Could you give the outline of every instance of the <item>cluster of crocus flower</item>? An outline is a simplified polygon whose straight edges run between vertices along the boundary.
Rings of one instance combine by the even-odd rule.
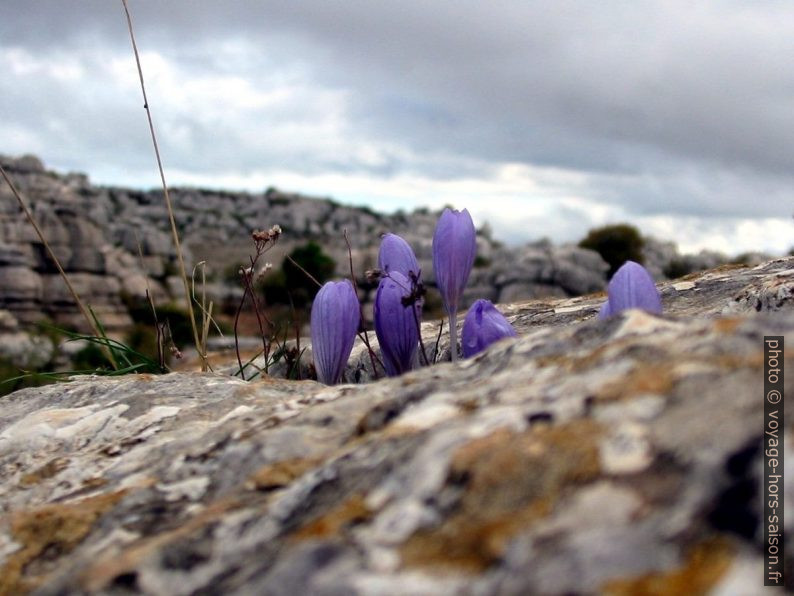
[[[381,276],[373,306],[374,327],[380,346],[383,365],[388,376],[396,376],[413,368],[418,361],[417,352],[420,342],[420,328],[423,300],[422,273],[414,252],[402,237],[390,233],[383,236],[378,257],[378,265]],[[328,282],[319,291],[312,306],[311,331],[315,367],[319,381],[334,385],[340,380],[360,324],[360,306],[351,282]],[[434,233],[432,249],[435,278],[449,321],[451,360],[457,361],[457,316],[462,296],[473,266],[476,254],[476,232],[468,210],[457,211],[446,208],[441,214]],[[462,343],[464,357],[471,357],[499,339],[516,336],[515,331],[493,304],[486,300],[477,300],[464,319]]]
[[[656,314],[661,314],[662,310],[661,298],[651,275],[641,264],[628,260],[614,274],[608,285],[608,298],[599,311],[599,318],[604,319],[628,309],[637,308]]]
[[[420,328],[423,300],[422,273],[413,250],[402,237],[389,233],[382,238],[377,264],[381,275],[374,302],[374,326],[381,350],[383,366],[389,376],[400,375],[417,365],[417,351],[420,344]],[[319,381],[334,385],[340,380],[350,354],[360,323],[360,305],[353,285],[348,281],[326,283],[317,294],[311,311],[311,332],[315,367]],[[476,256],[476,232],[468,210],[457,211],[446,208],[441,214],[434,233],[432,249],[435,278],[449,321],[451,360],[457,361],[457,313]],[[599,318],[604,319],[627,309],[637,308],[658,314],[662,312],[661,298],[652,278],[646,269],[636,262],[628,261],[619,268],[608,285],[608,298],[599,311]],[[479,299],[471,306],[464,320],[462,331],[462,351],[465,358],[472,357],[500,339],[517,336],[513,327],[489,300]]]

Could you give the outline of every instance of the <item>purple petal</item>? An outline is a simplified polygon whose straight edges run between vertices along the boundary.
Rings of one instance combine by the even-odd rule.
[[[472,305],[465,318],[462,333],[462,345],[464,357],[468,358],[480,352],[493,343],[506,337],[517,337],[516,331],[495,306],[489,300],[479,299]]]
[[[655,314],[662,314],[661,297],[649,272],[641,265],[632,261],[627,261],[617,270],[608,286],[609,315],[616,314],[624,310],[634,308],[642,309]]]
[[[327,282],[316,295],[311,310],[311,333],[313,358],[319,382],[331,385],[339,382],[351,352],[360,321],[360,306],[354,289],[349,279],[338,282]]]
[[[421,321],[421,307],[417,304],[404,305],[402,300],[412,294],[412,282],[404,275],[398,271],[390,271],[389,276],[381,279],[374,302],[374,326],[381,350],[384,365],[389,376],[396,376],[411,369],[413,365],[419,339],[417,320]]]
[[[470,215],[466,209],[459,211],[453,211],[447,208],[443,212],[436,227],[433,240],[433,260],[436,282],[442,297],[445,309],[450,313],[457,311],[460,299],[467,283],[476,256],[476,232]]]
[[[412,271],[418,280],[421,275],[421,271],[414,253],[409,244],[401,237],[395,234],[389,233],[384,235],[381,243],[378,258],[378,268],[386,273],[397,271],[401,273],[410,279]]]

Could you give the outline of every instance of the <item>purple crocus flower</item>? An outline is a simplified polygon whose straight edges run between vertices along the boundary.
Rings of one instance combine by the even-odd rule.
[[[383,236],[380,247],[378,258],[378,268],[385,273],[396,271],[400,272],[410,280],[412,271],[417,281],[421,277],[421,271],[414,252],[408,243],[401,237],[392,233],[388,233]]]
[[[442,297],[443,303],[449,317],[450,341],[451,353],[453,362],[457,360],[457,313],[460,299],[464,290],[473,265],[476,253],[476,232],[470,215],[466,209],[459,211],[446,208],[442,213],[436,227],[433,239],[433,263],[436,282]]]
[[[421,315],[421,306],[411,299],[412,289],[412,282],[400,272],[394,270],[381,279],[374,301],[374,324],[386,371],[389,376],[396,376],[410,370],[413,366],[419,340],[418,322]]]
[[[662,308],[660,295],[650,274],[643,266],[633,261],[626,261],[615,273],[608,286],[608,299],[602,306],[599,312],[599,318],[604,319],[616,314],[624,310],[634,308],[642,309],[655,314],[661,314]]]
[[[517,333],[512,326],[501,313],[489,300],[479,299],[472,306],[465,317],[462,332],[462,347],[464,357],[468,358],[480,352],[493,343],[505,337],[516,337]]]
[[[311,335],[313,359],[319,381],[329,385],[338,384],[351,352],[360,321],[360,305],[355,291],[349,279],[337,282],[328,282],[321,287],[314,300],[311,311]]]

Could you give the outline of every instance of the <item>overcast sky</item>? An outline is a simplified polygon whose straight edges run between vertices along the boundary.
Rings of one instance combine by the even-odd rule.
[[[299,0],[289,1],[129,0],[168,183],[259,191],[269,186],[326,196],[387,211],[448,204],[470,209],[478,225],[489,221],[497,236],[516,243],[549,236],[556,241],[578,240],[593,226],[629,220],[647,234],[676,241],[685,252],[708,248],[734,253],[751,250],[785,253],[794,243],[794,3],[672,0],[658,2],[483,0]],[[51,169],[85,171],[94,182],[149,187],[159,184],[121,0],[4,0],[0,6],[0,154],[37,153]]]

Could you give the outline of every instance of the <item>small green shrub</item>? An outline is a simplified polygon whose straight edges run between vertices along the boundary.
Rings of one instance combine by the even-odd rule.
[[[125,337],[125,344],[148,357],[156,360],[158,355],[157,338],[157,333],[154,324],[136,323],[128,332]]]
[[[312,300],[319,288],[304,272],[301,267],[312,276],[316,281],[322,284],[333,276],[335,268],[335,261],[322,250],[321,246],[315,242],[311,241],[306,244],[295,248],[288,256],[300,266],[298,267],[286,257],[281,267],[284,274],[285,287],[291,292],[295,306],[303,306]]]
[[[474,262],[474,268],[483,268],[487,267],[491,265],[491,259],[480,255],[476,255]]]
[[[180,272],[177,264],[173,259],[169,259],[164,262],[162,278],[164,279],[170,277],[179,276]]]
[[[76,370],[89,370],[106,367],[109,361],[100,347],[94,343],[89,343],[74,355],[70,367]]]
[[[578,243],[580,247],[593,250],[599,253],[609,266],[608,277],[612,276],[622,264],[629,260],[642,264],[644,260],[642,253],[644,242],[637,227],[627,224],[613,224],[590,230],[585,238]]]
[[[157,306],[157,320],[162,323],[168,321],[174,344],[178,347],[189,345],[193,343],[192,330],[188,313],[179,305],[171,303]],[[128,305],[129,313],[132,319],[136,323],[135,327],[141,326],[148,327],[152,335],[156,337],[155,319],[151,309],[151,305],[146,301],[139,301]],[[145,354],[151,357],[156,355],[156,342],[154,342],[155,349],[153,353],[147,350]],[[136,333],[140,336],[140,331]],[[139,340],[140,337],[134,339]]]
[[[730,261],[731,264],[750,265],[755,262],[756,256],[751,252],[744,252],[737,255],[732,259]]]
[[[286,276],[282,268],[271,272],[257,285],[263,293],[267,304],[289,304],[289,297]]]
[[[445,312],[442,300],[439,293],[435,291],[429,291],[424,295],[423,308],[423,317],[425,320],[438,319],[445,317]]]
[[[663,272],[668,279],[676,279],[692,273],[693,269],[690,263],[684,259],[678,258],[674,258],[664,267]]]
[[[233,263],[226,266],[221,273],[221,277],[224,282],[232,284],[239,284],[241,279],[240,272],[241,265]]]
[[[23,388],[39,386],[53,382],[50,380],[36,375],[37,371],[23,371],[11,362],[4,358],[0,358],[0,396],[6,395]],[[25,374],[26,372],[32,374]]]

